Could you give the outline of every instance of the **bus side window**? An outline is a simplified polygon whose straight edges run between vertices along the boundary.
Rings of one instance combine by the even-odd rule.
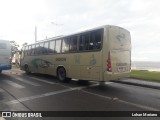
[[[91,36],[89,44],[89,50],[94,50],[94,46],[95,42],[94,44],[95,39],[93,35],[92,37],[92,33]]]
[[[40,43],[39,50],[38,48],[39,51],[39,53],[41,56],[44,52],[44,45],[43,47],[44,43]]]
[[[101,48],[102,34],[102,30],[99,30],[95,31],[91,33],[90,46],[93,46],[89,48],[91,49],[89,50],[97,50]]]
[[[62,42],[62,53],[65,53],[69,51],[69,39],[68,38],[64,38]]]
[[[35,53],[35,45],[33,45],[32,44],[31,55],[34,55]]]
[[[28,54],[26,55],[30,56],[31,54],[31,44],[28,48],[28,53],[27,51]]]
[[[55,53],[55,41],[50,41],[49,46],[48,53],[51,54]]]
[[[48,54],[48,48],[49,44],[50,43],[46,42],[44,44],[44,52],[42,53],[47,54]]]
[[[7,48],[7,44],[5,43],[0,43],[0,49],[6,49]]]
[[[27,50],[28,46],[25,46],[24,49],[24,56],[27,56]]]
[[[55,52],[58,53],[62,52],[61,51],[61,40],[56,40]]]
[[[71,52],[74,51],[72,52],[77,51],[77,36],[72,36],[70,39],[70,50]]]
[[[102,41],[101,43],[102,39],[102,34],[101,30],[100,30],[96,32],[95,35],[95,47],[96,49],[100,49],[101,47],[101,45]]]
[[[38,55],[39,53],[39,44],[36,44],[35,49],[35,55]]]
[[[81,35],[80,37],[79,50],[81,51],[90,49],[89,48],[89,33],[87,34]]]

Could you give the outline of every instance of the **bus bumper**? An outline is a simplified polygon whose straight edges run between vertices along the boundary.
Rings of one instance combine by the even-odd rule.
[[[115,80],[119,79],[126,78],[130,77],[130,72],[122,73],[121,73],[117,74],[119,73],[107,72],[107,70],[104,74],[104,81]]]
[[[10,65],[6,65],[4,66],[0,66],[0,70],[8,70],[12,68],[12,66]]]

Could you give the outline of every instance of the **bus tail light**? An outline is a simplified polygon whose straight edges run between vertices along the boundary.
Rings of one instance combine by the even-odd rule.
[[[111,61],[110,52],[108,52],[108,53],[107,66],[107,71],[111,72],[112,71],[111,66]]]

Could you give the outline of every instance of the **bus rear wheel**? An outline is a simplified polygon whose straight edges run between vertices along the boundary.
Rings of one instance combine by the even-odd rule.
[[[28,65],[25,65],[25,71],[28,76],[30,73],[31,73],[29,69]]]
[[[57,73],[57,78],[62,82],[69,82],[69,80],[66,76],[66,71],[63,67],[59,67],[61,68],[58,68]]]

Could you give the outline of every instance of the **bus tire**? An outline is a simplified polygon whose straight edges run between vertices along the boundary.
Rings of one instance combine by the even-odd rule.
[[[69,82],[69,80],[66,76],[66,71],[64,67],[59,67],[57,70],[57,78],[62,82]]]
[[[25,73],[28,75],[32,73],[30,71],[28,65],[25,65]]]

